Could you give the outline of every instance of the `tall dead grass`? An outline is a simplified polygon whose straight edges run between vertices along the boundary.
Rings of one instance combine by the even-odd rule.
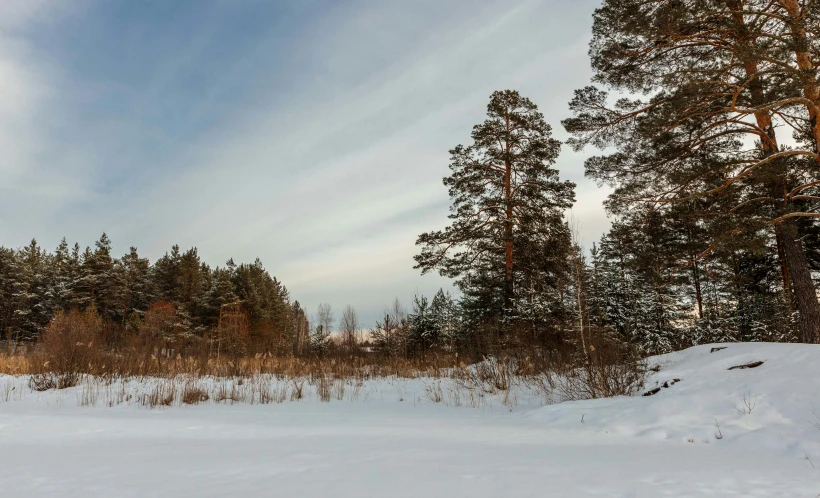
[[[134,403],[150,407],[200,404],[205,402],[262,404],[295,401],[314,396],[321,401],[365,398],[370,395],[365,381],[391,379],[424,379],[426,387],[424,395],[431,402],[459,406],[483,407],[492,398],[513,409],[523,389],[541,397],[543,403],[631,394],[641,388],[646,371],[645,364],[623,344],[601,340],[589,344],[592,354],[581,357],[571,345],[563,349],[512,351],[467,365],[454,354],[428,354],[421,358],[406,358],[377,355],[302,357],[267,353],[241,354],[234,348],[214,348],[203,339],[189,339],[187,345],[172,339],[167,330],[174,325],[158,310],[142,324],[140,333],[120,338],[114,345],[107,340],[106,324],[92,310],[84,312],[72,311],[57,314],[34,347],[0,354],[0,374],[28,375],[28,387],[40,391],[83,385],[77,402],[82,406]],[[6,398],[15,396],[9,391]]]
[[[103,322],[93,309],[86,312],[73,311],[57,313],[41,336],[36,351],[31,355],[29,384],[32,389],[40,391],[54,388],[61,389],[76,385],[81,375],[94,369],[99,363],[99,344]]]
[[[368,379],[392,376],[406,378],[414,378],[445,375],[447,371],[465,367],[454,363],[453,359],[440,357],[438,361],[425,361],[377,356],[365,357],[342,357],[338,358],[316,357],[277,356],[270,354],[258,354],[250,357],[183,355],[170,356],[154,353],[146,356],[142,350],[125,347],[115,350],[95,349],[94,343],[61,341],[57,344],[39,344],[31,353],[24,355],[12,355],[0,353],[0,373],[11,375],[32,375],[46,372],[97,375],[111,375],[123,377],[160,377],[165,378],[183,375],[191,375],[215,377],[246,377],[265,374],[281,377],[306,377],[353,378]]]

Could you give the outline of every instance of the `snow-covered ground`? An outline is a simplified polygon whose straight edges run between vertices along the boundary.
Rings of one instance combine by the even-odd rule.
[[[728,344],[726,349],[710,353],[712,346],[702,346],[652,359],[662,367],[650,376],[645,391],[669,383],[654,395],[540,405],[542,399],[519,387],[513,403],[488,395],[477,408],[456,405],[446,381],[442,381],[443,402],[434,402],[437,381],[388,379],[368,382],[322,403],[309,387],[301,401],[252,405],[213,403],[148,410],[135,401],[139,386],[110,387],[88,407],[88,386],[36,394],[25,388],[25,378],[0,377],[0,497],[64,496],[68,497],[111,496],[456,497],[460,496],[617,497],[705,496],[816,497],[820,492],[820,419],[820,409],[820,346],[765,344]],[[765,361],[757,368],[727,370],[753,361]]]

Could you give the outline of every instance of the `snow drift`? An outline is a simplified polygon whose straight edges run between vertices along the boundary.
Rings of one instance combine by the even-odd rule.
[[[534,411],[529,416],[553,428],[588,431],[625,436],[639,436],[657,439],[739,446],[750,450],[770,452],[796,458],[809,458],[820,468],[820,346],[800,344],[731,343],[696,346],[683,351],[650,358],[650,366],[659,371],[650,374],[641,396],[571,402],[548,406]]]
[[[487,402],[475,409],[434,402],[427,394],[432,382],[442,383],[442,392],[448,391],[447,380],[389,378],[365,382],[362,396],[326,402],[311,394],[299,401],[256,405],[218,402],[150,410],[137,403],[82,405],[83,387],[38,393],[25,390],[25,378],[0,377],[0,493],[3,497],[186,496],[490,497],[495,496],[582,497],[735,496],[816,497],[820,488],[820,417],[820,346],[780,344],[727,344],[701,346],[649,360],[656,369],[639,395],[538,406],[544,401],[519,385],[511,388],[520,399],[513,412],[504,404]]]

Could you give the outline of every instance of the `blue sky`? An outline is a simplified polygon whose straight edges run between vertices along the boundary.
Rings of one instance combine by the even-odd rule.
[[[431,293],[450,282],[433,275],[421,276],[412,268],[417,234],[446,225],[448,198],[440,179],[447,174],[448,149],[468,140],[471,127],[482,120],[489,95],[496,89],[517,89],[537,103],[560,140],[567,137],[560,126],[573,90],[589,82],[587,43],[595,0],[416,0],[412,1],[234,0],[2,0],[0,10],[0,245],[18,247],[35,237],[46,247],[55,247],[62,236],[88,246],[106,230],[120,254],[133,244],[153,260],[175,244],[198,247],[205,262],[219,266],[229,259],[252,262],[257,256],[310,310],[327,301],[337,310],[353,304],[368,327],[395,296],[408,305],[414,292]],[[583,177],[583,157],[565,147],[557,165],[562,177],[579,183],[575,215],[588,246],[608,225],[600,205],[607,193]]]

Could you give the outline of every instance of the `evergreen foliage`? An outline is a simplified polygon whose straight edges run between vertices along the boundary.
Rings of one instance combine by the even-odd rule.
[[[558,171],[553,168],[561,143],[551,137],[551,129],[532,102],[514,90],[493,92],[487,110],[487,120],[473,128],[471,146],[458,145],[451,151],[450,176],[443,179],[452,200],[450,225],[443,230],[420,234],[417,244],[422,249],[415,259],[422,273],[436,270],[445,276],[456,278],[464,297],[464,310],[472,322],[484,322],[494,319],[511,326],[522,320],[532,322],[532,308],[546,306],[557,297],[555,291],[568,245],[568,236],[562,213],[574,202],[573,183],[559,180]]]
[[[175,340],[190,339],[206,339],[219,325],[224,306],[239,304],[248,321],[252,341],[258,349],[269,351],[295,351],[297,347],[304,347],[296,333],[307,327],[305,314],[297,302],[292,304],[287,289],[276,279],[270,276],[258,259],[252,264],[235,265],[231,260],[223,267],[212,268],[200,261],[196,247],[182,253],[177,245],[152,265],[133,247],[121,258],[114,258],[111,253],[111,241],[104,233],[92,249],[88,248],[81,254],[78,244],[71,249],[64,238],[52,254],[44,250],[34,240],[26,247],[16,250],[0,247],[0,336],[9,340],[32,340],[37,338],[58,311],[83,310],[93,307],[101,318],[120,325],[125,331],[136,332],[152,305],[163,302],[163,313],[168,315]]]
[[[569,143],[578,150],[592,144],[607,153],[587,160],[587,175],[616,189],[606,204],[614,214],[624,214],[642,203],[663,211],[674,211],[683,203],[709,222],[709,242],[702,252],[733,245],[736,239],[768,238],[783,269],[785,290],[798,313],[798,327],[804,341],[820,342],[820,310],[809,262],[811,245],[804,242],[803,234],[815,231],[820,212],[820,119],[820,76],[816,68],[817,28],[820,24],[820,7],[813,2],[736,0],[673,1],[605,0],[594,16],[593,37],[590,46],[595,85],[577,91],[570,105],[574,116],[563,123],[573,136]],[[794,136],[795,146],[782,145],[784,131]]]

